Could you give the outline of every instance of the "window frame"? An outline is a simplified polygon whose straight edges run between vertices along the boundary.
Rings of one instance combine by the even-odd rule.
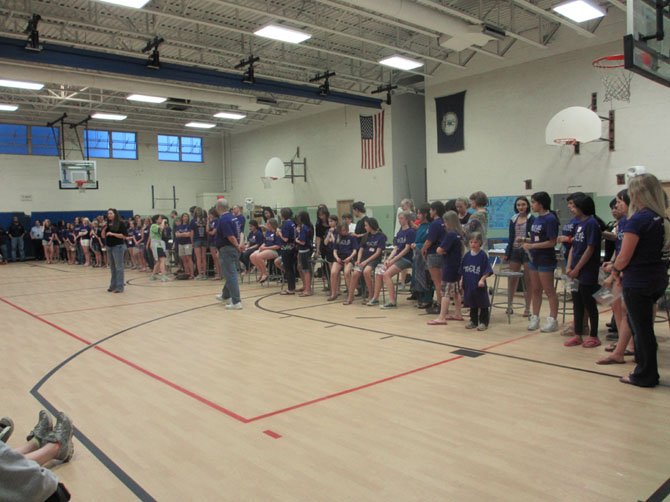
[[[204,164],[204,137],[200,136],[190,136],[171,134],[156,134],[157,148],[157,158],[159,162],[171,162],[197,164]],[[199,144],[199,154],[200,160],[185,160],[184,156],[192,156],[197,154],[184,152],[185,147],[184,142],[185,139],[192,140],[198,140]],[[165,143],[165,145],[168,149],[161,151],[161,145],[160,137],[169,138],[177,138],[177,145],[178,151],[168,151],[173,146],[169,143]],[[165,158],[161,158],[161,154],[166,155],[177,155],[178,158],[173,159]]]

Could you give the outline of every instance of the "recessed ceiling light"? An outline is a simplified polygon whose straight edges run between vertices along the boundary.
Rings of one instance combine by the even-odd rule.
[[[194,122],[190,122],[184,125],[187,126],[185,127],[208,129],[216,127],[216,124],[210,123]]]
[[[137,94],[134,94],[127,96],[127,100],[140,102],[153,103],[162,103],[168,99],[163,97],[152,96]]]
[[[262,37],[294,44],[300,43],[311,38],[312,35],[308,33],[281,25],[273,24],[269,24],[254,32],[255,35]]]
[[[116,114],[104,113],[96,113],[91,116],[93,119],[106,120],[121,121],[126,119],[128,117],[125,115]]]
[[[18,106],[14,105],[0,104],[0,111],[14,111],[18,110]]]
[[[5,87],[17,88],[21,89],[40,90],[44,87],[44,84],[37,83],[31,82],[18,81],[8,80],[0,80],[0,86]]]
[[[403,70],[411,70],[423,66],[423,62],[418,61],[398,55],[396,55],[383,59],[379,61],[380,64]]]
[[[572,0],[574,1],[565,2],[552,7],[553,10],[566,17],[578,23],[587,21],[605,16],[606,13],[601,8],[583,0]]]
[[[239,120],[245,118],[246,116],[245,114],[233,112],[220,112],[216,114],[213,117],[226,119]]]
[[[136,8],[141,8],[145,6],[150,0],[99,0],[105,3],[108,3],[125,7]]]

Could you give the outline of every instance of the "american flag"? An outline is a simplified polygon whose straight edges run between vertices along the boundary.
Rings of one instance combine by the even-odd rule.
[[[384,166],[385,162],[384,157],[384,111],[372,116],[360,116],[361,142],[361,150],[362,154],[361,161],[361,169],[372,169]]]

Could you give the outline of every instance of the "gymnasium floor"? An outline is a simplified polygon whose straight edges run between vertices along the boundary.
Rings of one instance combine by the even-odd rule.
[[[617,382],[633,365],[597,366],[593,362],[604,352],[600,349],[564,348],[560,334],[527,333],[526,320],[515,314],[510,326],[501,310],[495,310],[488,332],[471,332],[455,321],[445,328],[424,325],[432,317],[421,315],[401,296],[397,312],[327,301],[324,293],[308,298],[278,296],[279,287],[243,284],[243,311],[227,311],[214,298],[221,284],[214,281],[149,282],[147,275],[126,271],[126,294],[107,294],[109,271],[72,266],[23,263],[0,267],[0,298],[2,359],[9,390],[4,392],[0,414],[12,416],[18,428],[10,443],[15,445],[33,425],[40,407],[66,410],[77,426],[74,460],[54,468],[77,500],[370,501],[565,500],[644,501],[665,484],[670,474],[670,365],[667,323],[657,323],[663,384],[655,389],[636,389]]]

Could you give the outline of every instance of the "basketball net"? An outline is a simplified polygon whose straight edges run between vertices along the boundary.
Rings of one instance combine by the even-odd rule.
[[[625,69],[624,64],[624,56],[620,53],[619,55],[605,56],[597,59],[592,62],[593,67],[597,69],[600,74],[601,79],[605,92],[604,101],[609,102],[614,100],[630,102],[630,86],[633,73]]]
[[[264,189],[270,189],[272,186],[272,182],[277,180],[277,178],[269,177],[260,177],[263,183]]]
[[[82,193],[86,191],[86,185],[85,187],[86,180],[75,180],[75,183],[79,192]]]

